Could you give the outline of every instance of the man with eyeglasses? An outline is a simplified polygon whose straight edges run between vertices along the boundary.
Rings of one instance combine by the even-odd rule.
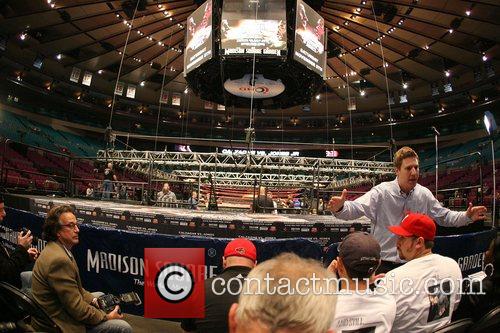
[[[20,273],[26,268],[30,261],[35,261],[38,255],[38,251],[34,248],[31,247],[33,237],[30,230],[26,232],[19,232],[17,236],[17,247],[11,252],[0,243],[0,282],[6,282],[18,288],[21,288],[22,284]],[[0,224],[6,215],[3,196],[0,194]]]
[[[436,231],[436,225],[430,217],[423,214],[408,213],[398,226],[390,226],[389,230],[398,237],[397,244],[397,250],[400,258],[407,261],[407,263],[387,273],[383,279],[379,281],[376,292],[393,294],[396,300],[397,310],[392,332],[432,332],[450,322],[453,311],[457,308],[460,301],[460,293],[462,274],[459,266],[456,261],[451,258],[432,253]]]
[[[53,207],[48,213],[43,228],[43,238],[48,242],[37,261],[33,271],[33,277],[32,292],[35,299],[45,310],[63,332],[114,332],[127,333],[133,331],[128,323],[122,320],[123,316],[119,312],[119,306],[115,307],[113,311],[107,314],[102,310],[98,308],[97,299],[82,287],[77,264],[71,252],[72,248],[79,243],[79,225],[71,207],[67,205]],[[33,318],[33,326],[37,331],[51,332],[50,328]]]

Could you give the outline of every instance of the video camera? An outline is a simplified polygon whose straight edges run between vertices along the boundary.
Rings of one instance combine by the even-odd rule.
[[[111,295],[113,294],[108,294],[98,297],[97,301],[100,309],[104,310],[107,313],[112,312],[116,305],[126,304],[127,305],[131,304],[137,306],[143,304],[140,298],[136,292],[130,292],[128,293],[120,294],[119,296]]]

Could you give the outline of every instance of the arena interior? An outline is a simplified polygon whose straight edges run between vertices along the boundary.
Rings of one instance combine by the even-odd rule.
[[[427,190],[447,210],[469,212],[471,207],[487,207],[479,220],[456,227],[438,223],[434,252],[456,260],[464,277],[483,272],[496,283],[494,312],[486,318],[473,318],[463,332],[476,332],[500,323],[497,232],[500,194],[497,183],[500,148],[498,137],[499,105],[500,3],[495,0],[167,0],[0,0],[0,190],[5,201],[6,216],[0,225],[2,242],[9,251],[17,246],[17,233],[24,228],[31,230],[34,247],[43,254],[42,226],[49,210],[58,205],[70,205],[78,221],[81,242],[72,249],[85,289],[117,295],[134,291],[143,304],[123,304],[124,318],[136,332],[184,332],[179,318],[151,319],[144,315],[144,248],[204,248],[206,268],[220,274],[225,245],[232,239],[245,236],[257,246],[257,265],[286,251],[321,262],[326,268],[338,254],[339,243],[350,233],[362,231],[374,234],[374,217],[362,214],[346,219],[332,211],[332,197],[355,201],[377,186],[396,179],[395,155],[403,146],[416,151],[418,186]],[[17,298],[1,289],[0,300],[18,304]],[[22,306],[24,323],[37,314]],[[19,326],[1,331],[25,331]],[[425,214],[426,207],[410,207]],[[463,320],[453,317],[447,325]]]

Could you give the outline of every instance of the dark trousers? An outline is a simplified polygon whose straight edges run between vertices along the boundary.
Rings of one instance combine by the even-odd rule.
[[[402,265],[403,265],[403,263],[399,263],[388,261],[382,260],[381,263],[376,272],[376,274],[386,273],[393,269],[394,269]]]

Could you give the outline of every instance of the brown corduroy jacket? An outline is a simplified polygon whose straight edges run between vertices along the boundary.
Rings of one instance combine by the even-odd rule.
[[[91,305],[93,298],[92,294],[87,291],[82,287],[78,267],[73,257],[66,250],[63,245],[57,242],[49,242],[41,253],[35,264],[33,271],[32,293],[34,298],[44,309],[60,328],[64,332],[86,333],[86,325],[96,325],[105,320],[105,312]],[[43,331],[50,332],[50,328],[45,326],[34,319],[32,323],[35,329]]]

